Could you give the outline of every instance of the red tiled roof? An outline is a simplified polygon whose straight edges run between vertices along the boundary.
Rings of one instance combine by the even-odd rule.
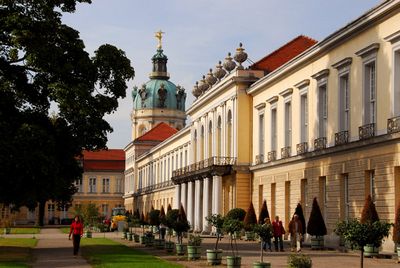
[[[292,59],[317,43],[317,41],[304,35],[300,35],[289,42],[250,66],[250,69],[264,70],[268,72],[272,72],[273,71]]]
[[[153,128],[141,136],[135,139],[135,141],[160,141],[160,142],[165,140],[177,132],[179,131],[163,122],[162,122],[158,124]]]
[[[125,168],[125,154],[124,150],[120,149],[107,149],[109,150],[91,151],[86,151],[88,150],[83,151],[83,168],[85,172],[90,171],[110,171],[123,172]]]
[[[91,151],[86,151],[88,150],[83,151],[83,159],[86,160],[125,160],[125,154],[124,150],[120,149],[107,149],[109,150]]]

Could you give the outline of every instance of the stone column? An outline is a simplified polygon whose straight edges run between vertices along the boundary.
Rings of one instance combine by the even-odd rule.
[[[222,214],[222,176],[216,176],[213,176],[213,192],[212,199],[213,209],[212,213],[215,214]]]
[[[186,213],[187,209],[187,183],[183,183],[181,186],[181,203],[183,207],[185,210]],[[180,209],[180,204],[179,207]]]
[[[207,221],[206,222],[205,217],[210,216],[211,216],[212,193],[211,184],[211,179],[207,176],[203,181],[203,225],[202,232],[205,234],[209,234],[211,230],[209,225]]]
[[[187,218],[193,229],[194,225],[194,182],[192,181],[188,183],[188,187],[187,206]]]
[[[178,209],[180,208],[181,200],[181,186],[182,185],[179,184],[175,185],[175,201],[173,207],[174,209]]]
[[[203,195],[203,181],[204,180],[200,179],[195,181],[195,197],[194,218],[194,229],[197,233],[202,231],[203,213],[203,201],[202,203]]]

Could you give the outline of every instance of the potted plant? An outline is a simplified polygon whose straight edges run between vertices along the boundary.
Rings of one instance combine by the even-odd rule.
[[[199,235],[195,235],[191,234],[189,236],[187,250],[188,256],[188,260],[195,260],[200,259],[201,251],[201,242],[202,240],[200,236]]]
[[[132,220],[132,225],[134,229],[133,238],[134,242],[139,243],[140,241],[139,236],[136,232],[136,227],[140,226],[140,214],[138,209],[134,212]]]
[[[361,252],[360,257],[360,263],[361,268],[363,268],[364,249],[367,244],[374,245],[380,245],[383,238],[389,236],[389,230],[392,224],[382,221],[376,221],[372,223],[370,222],[363,223],[357,219],[351,219],[347,221],[340,221],[337,225],[336,230],[340,230],[340,234],[344,237],[345,241],[349,243],[352,247],[360,249]]]
[[[267,268],[271,267],[271,266],[270,262],[264,262],[263,259],[263,244],[267,242],[268,241],[270,241],[273,235],[273,229],[271,224],[270,223],[267,223],[263,224],[258,224],[254,225],[254,232],[259,235],[261,242],[260,253],[260,261],[258,262],[254,262],[253,264],[253,268]]]
[[[226,214],[225,218],[236,219],[242,222],[243,222],[244,219],[246,214],[245,210],[241,208],[233,208]],[[234,234],[236,239],[241,239],[241,231],[239,231]]]
[[[370,195],[368,195],[365,201],[361,216],[360,222],[366,224],[372,224],[379,221],[379,217],[374,204]],[[375,256],[377,256],[379,252],[379,246],[381,245],[381,241],[377,243],[366,244],[364,247],[364,256],[370,257]]]
[[[317,198],[315,197],[312,204],[312,208],[307,226],[307,233],[313,236],[315,236],[311,238],[311,249],[323,249],[324,247],[324,237],[327,233],[327,231],[325,223],[319,206],[317,200]]]
[[[257,222],[257,220],[253,204],[251,201],[250,204],[245,216],[244,220],[245,238],[246,241],[254,241],[255,239],[254,232],[252,231],[253,229],[253,224],[254,226]]]
[[[175,244],[175,243],[171,241],[171,237],[173,233],[174,224],[177,220],[179,214],[179,210],[177,209],[171,209],[167,211],[166,220],[166,225],[168,229],[167,234],[168,232],[168,241],[165,242],[165,248],[167,252],[173,252],[173,251]]]
[[[398,259],[400,262],[400,201],[397,207],[394,224],[393,233],[393,240],[396,245],[397,249]]]
[[[243,228],[243,224],[240,220],[227,218],[224,221],[223,226],[223,230],[229,235],[230,241],[230,245],[232,254],[231,256],[227,256],[227,267],[240,267],[241,265],[241,257],[237,255],[239,254],[238,253],[237,245],[234,233],[239,231]]]
[[[156,239],[154,238],[154,234],[153,232],[155,228],[153,227],[158,227],[160,223],[160,210],[159,210],[152,208],[152,209],[148,214],[148,222],[150,226],[150,230],[147,234],[147,242],[146,246],[153,246],[153,245],[158,248],[159,248],[159,244],[161,243],[160,239]]]
[[[140,224],[142,228],[142,236],[140,236],[140,244],[146,244],[145,225],[146,227],[147,223],[146,219],[144,215],[144,214],[143,210],[140,217]]]
[[[185,211],[182,205],[183,204],[181,204],[176,221],[174,223],[174,227],[173,227],[177,235],[177,239],[176,248],[177,255],[184,255],[186,250],[185,251],[185,246],[183,243],[183,233],[188,231],[190,228],[190,226],[187,219]]]
[[[306,233],[307,228],[303,211],[302,207],[300,203],[298,203],[295,210],[295,214],[298,215],[298,218],[302,224],[303,228],[302,233],[301,232],[302,236],[301,242],[305,241],[304,240],[304,236]]]
[[[207,261],[209,265],[220,265],[222,261],[222,255],[223,251],[219,249],[218,248],[218,242],[219,242],[221,238],[223,225],[224,223],[224,219],[222,215],[218,214],[214,214],[210,216],[205,218],[209,224],[210,225],[215,229],[216,237],[216,242],[214,248],[215,249],[207,249],[206,253],[207,255]]]
[[[311,268],[312,266],[312,262],[311,258],[307,255],[301,254],[292,254],[288,256],[288,268]]]

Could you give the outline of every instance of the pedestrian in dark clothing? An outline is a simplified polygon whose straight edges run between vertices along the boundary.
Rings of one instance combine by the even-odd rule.
[[[283,246],[283,235],[285,234],[285,230],[283,226],[282,221],[279,220],[279,216],[275,216],[275,219],[272,224],[273,226],[273,233],[274,239],[275,251],[278,251],[278,242],[279,244],[279,249],[280,251],[284,251]]]
[[[83,225],[81,221],[79,216],[75,216],[74,220],[71,225],[69,235],[69,241],[71,238],[71,233],[73,236],[73,254],[76,258],[79,250],[81,237],[83,236]]]
[[[265,250],[267,250],[267,245],[268,247],[268,249],[271,253],[272,251],[272,247],[271,249],[272,245],[271,242],[271,238],[269,238],[265,241],[263,241],[263,250],[267,251]],[[265,218],[265,222],[264,225],[271,225],[271,222],[269,218]]]

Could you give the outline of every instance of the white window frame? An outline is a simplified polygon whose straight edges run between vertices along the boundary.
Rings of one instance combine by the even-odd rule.
[[[87,192],[92,193],[96,193],[97,191],[97,178],[93,177],[91,177],[88,182],[89,184],[89,191]]]
[[[300,110],[301,108],[300,115],[300,141],[303,142],[308,142],[309,138],[309,119],[308,90],[308,86],[300,90]]]
[[[292,145],[292,103],[291,98],[287,98],[286,100],[285,98],[285,104],[284,108],[285,116],[285,147],[291,147]]]
[[[349,69],[345,69],[347,70],[342,70],[339,74],[338,78],[339,90],[339,114],[338,116],[339,120],[338,124],[339,128],[339,131],[350,131],[351,120],[350,103],[350,74]]]
[[[103,178],[102,181],[102,193],[109,193],[110,191],[110,178]]]
[[[277,151],[278,143],[277,138],[277,114],[278,116],[277,109],[277,104],[275,103],[271,105],[270,114],[271,112],[271,123],[270,130],[271,128],[270,143],[270,151]]]
[[[317,105],[318,113],[318,138],[327,137],[328,117],[328,84],[327,79],[321,79],[318,83],[318,107]],[[324,95],[321,94],[324,93]]]
[[[265,154],[265,109],[260,109],[258,113],[259,130],[258,149],[258,154],[264,156]]]

